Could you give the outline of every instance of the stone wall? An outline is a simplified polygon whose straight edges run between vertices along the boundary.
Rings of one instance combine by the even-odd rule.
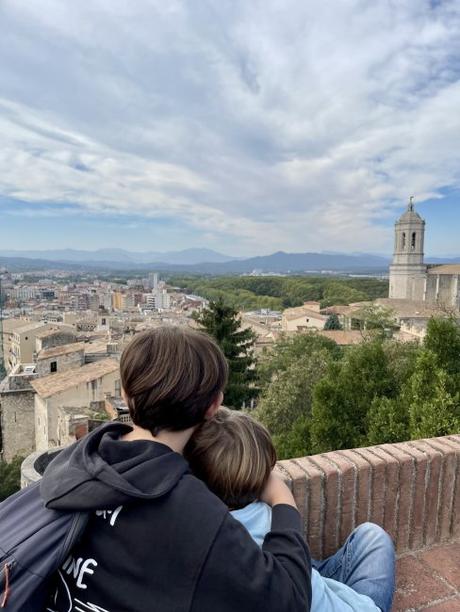
[[[22,390],[6,391],[0,393],[0,428],[2,436],[2,456],[3,460],[9,462],[17,455],[25,456],[34,450],[35,445],[34,391],[30,387]]]
[[[62,326],[59,330],[51,331],[48,335],[40,336],[36,338],[36,344],[35,349],[37,353],[44,350],[76,342],[76,332],[69,327]]]
[[[81,350],[51,357],[44,358],[39,356],[36,363],[36,371],[39,376],[48,376],[51,372],[51,363],[56,361],[56,368],[55,372],[59,373],[70,369],[84,365],[85,361],[84,349],[82,348]]]
[[[57,447],[66,446],[71,444],[88,432],[88,416],[84,407],[58,407],[57,428]]]
[[[460,434],[445,437],[326,453],[313,456],[279,462],[278,469],[292,489],[302,516],[305,532],[313,558],[324,558],[337,550],[355,526],[366,521],[372,521],[384,527],[393,537],[398,552],[414,550],[460,537]]]

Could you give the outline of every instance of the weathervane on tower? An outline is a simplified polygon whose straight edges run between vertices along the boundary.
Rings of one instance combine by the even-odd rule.
[[[409,197],[409,204],[408,208],[411,212],[412,211],[414,210],[414,204],[413,199],[414,201],[414,197],[413,195]]]

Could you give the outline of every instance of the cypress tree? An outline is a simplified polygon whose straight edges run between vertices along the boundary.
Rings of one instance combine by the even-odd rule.
[[[215,301],[211,301],[208,308],[202,311],[196,318],[202,330],[213,336],[223,351],[229,364],[229,381],[225,392],[224,405],[236,409],[240,409],[258,394],[254,382],[256,378],[254,351],[256,335],[250,328],[242,329],[238,311],[224,302],[223,298],[219,298]]]

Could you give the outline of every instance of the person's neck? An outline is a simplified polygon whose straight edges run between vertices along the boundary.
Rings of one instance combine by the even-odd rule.
[[[162,430],[154,437],[151,432],[136,425],[133,425],[132,431],[122,437],[123,441],[148,440],[164,444],[170,448],[175,452],[182,454],[185,447],[192,435],[196,427],[194,427],[181,431]]]

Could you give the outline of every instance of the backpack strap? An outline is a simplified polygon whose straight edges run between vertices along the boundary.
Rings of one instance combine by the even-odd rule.
[[[89,512],[75,512],[68,532],[64,541],[58,564],[58,568],[66,559],[71,551],[81,538],[87,525],[89,518]]]

